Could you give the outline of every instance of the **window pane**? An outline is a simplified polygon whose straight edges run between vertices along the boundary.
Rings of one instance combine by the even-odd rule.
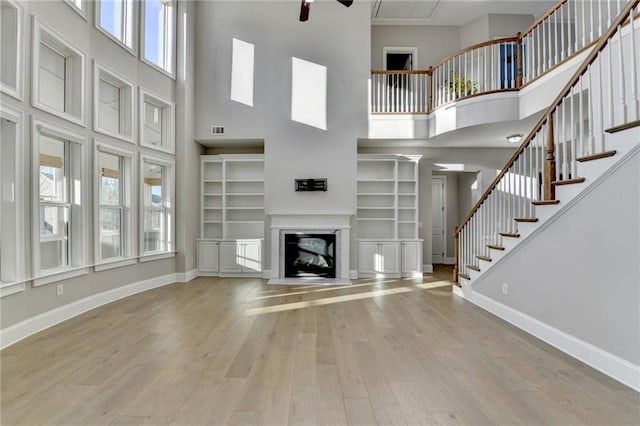
[[[157,146],[162,146],[163,112],[163,108],[148,102],[144,102],[144,122],[145,130],[144,132],[145,144]]]
[[[40,205],[40,220],[40,258],[42,270],[68,266],[68,235],[69,207],[63,206],[44,206]]]
[[[65,80],[66,58],[46,45],[41,42],[40,55],[40,67],[38,87],[39,91],[39,101],[48,106],[60,111],[65,111]]]
[[[122,211],[121,208],[100,208],[100,234],[101,256],[102,259],[106,259],[122,256],[121,247]]]
[[[164,251],[163,242],[163,224],[164,214],[163,210],[146,209],[144,213],[144,251],[147,252]]]
[[[144,187],[144,198],[145,206],[155,206],[162,207],[163,205],[162,199],[163,195],[162,184],[162,166],[148,163],[144,163],[143,171]]]
[[[14,248],[17,237],[24,238],[17,235],[16,224],[18,220],[16,209],[15,191],[16,179],[16,148],[17,144],[16,135],[17,123],[4,119],[0,119],[0,206],[1,210],[0,219],[0,281],[12,281],[17,279],[18,272],[16,267],[18,259],[18,254]]]
[[[0,81],[12,88],[18,89],[17,85],[18,39],[18,22],[19,14],[17,9],[13,5],[3,1],[0,5],[0,45],[2,52],[2,59],[0,62]]]
[[[123,0],[101,0],[100,5],[100,26],[119,40],[124,41],[123,28],[124,3]]]
[[[164,44],[165,36],[165,7],[166,1],[158,0],[147,0],[145,3],[145,24],[144,45],[145,49],[144,58],[165,69],[165,48]]]
[[[64,173],[65,167],[65,142],[60,140],[41,135],[40,140],[39,175],[39,188],[40,199],[61,202],[65,202],[66,197]]]
[[[120,98],[121,95],[120,88],[100,78],[99,83],[98,123],[99,128],[113,132],[118,134],[121,130],[120,121],[120,107],[121,103]]]
[[[122,204],[121,199],[121,181],[122,177],[121,162],[121,157],[116,155],[100,152],[99,155],[100,185],[99,204],[120,205]]]

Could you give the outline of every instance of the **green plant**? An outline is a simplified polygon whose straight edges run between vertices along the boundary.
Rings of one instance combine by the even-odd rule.
[[[478,83],[470,80],[465,80],[465,78],[457,73],[453,72],[450,79],[444,81],[444,88],[447,94],[453,94],[455,98],[463,97],[468,96],[474,94],[478,92]]]

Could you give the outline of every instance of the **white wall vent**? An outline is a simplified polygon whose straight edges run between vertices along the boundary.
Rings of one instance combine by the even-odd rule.
[[[211,135],[225,135],[225,127],[223,126],[211,126]]]

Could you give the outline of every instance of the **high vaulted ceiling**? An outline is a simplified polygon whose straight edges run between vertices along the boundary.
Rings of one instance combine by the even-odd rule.
[[[542,15],[558,1],[540,0],[408,0],[372,0],[372,23],[383,25],[447,25],[460,26],[482,16],[493,13],[500,14],[525,14],[532,15],[536,18]]]

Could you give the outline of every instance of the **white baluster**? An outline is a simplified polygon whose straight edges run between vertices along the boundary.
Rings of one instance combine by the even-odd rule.
[[[617,29],[618,33],[618,39],[619,73],[618,77],[619,83],[620,92],[621,115],[621,119],[620,123],[626,123],[627,121],[626,99],[625,86],[625,74],[623,46],[622,31],[622,27],[619,25]]]
[[[637,66],[636,32],[635,23],[635,16],[634,18],[635,11],[632,11],[629,16],[630,22],[630,36],[631,47],[630,52],[631,56],[629,59],[631,66],[631,99],[634,111],[634,120],[640,118],[640,109],[638,93]]]

